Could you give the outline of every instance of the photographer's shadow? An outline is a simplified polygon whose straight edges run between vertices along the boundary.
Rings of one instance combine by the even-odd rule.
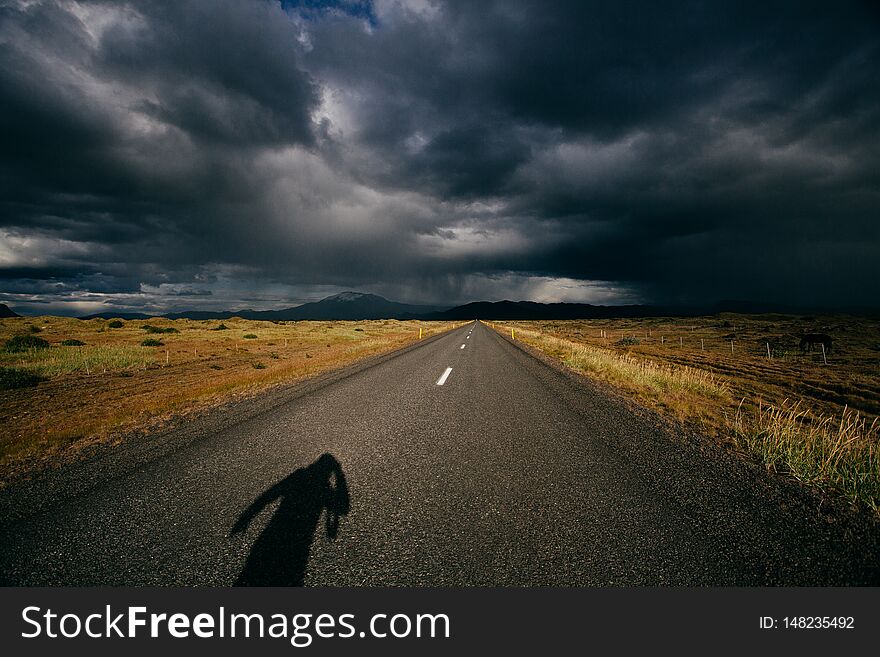
[[[350,502],[346,480],[340,464],[332,455],[325,453],[309,466],[296,470],[260,495],[241,515],[232,528],[231,535],[243,532],[254,518],[268,505],[280,498],[280,504],[251,549],[236,586],[302,586],[311,546],[322,513],[326,508],[326,535],[331,540],[335,539],[339,528],[340,517],[348,513]]]

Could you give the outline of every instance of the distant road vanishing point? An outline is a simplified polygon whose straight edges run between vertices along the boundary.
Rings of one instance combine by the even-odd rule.
[[[805,495],[704,439],[667,430],[654,416],[594,384],[545,363],[481,323],[470,323],[399,351],[208,413],[155,437],[106,450],[99,456],[0,492],[0,582],[15,585],[209,585],[258,584],[458,586],[485,585],[837,585],[880,583],[880,540],[871,526],[826,520]]]

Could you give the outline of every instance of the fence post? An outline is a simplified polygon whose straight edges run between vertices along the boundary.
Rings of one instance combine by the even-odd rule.
[[[825,350],[824,343],[821,343],[820,342],[822,351],[823,359],[824,364],[827,365],[826,351]]]
[[[772,360],[770,347],[769,345],[769,342],[766,343],[767,350],[768,360]]]

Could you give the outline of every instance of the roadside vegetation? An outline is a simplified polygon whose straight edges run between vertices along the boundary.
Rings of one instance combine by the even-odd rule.
[[[494,328],[551,356],[573,370],[611,384],[643,404],[733,444],[774,470],[880,512],[880,370],[880,343],[876,342],[880,322],[871,319],[842,317],[811,318],[731,315],[704,318],[490,323]],[[816,326],[836,339],[831,352],[800,352],[799,334],[816,331]]]
[[[0,319],[0,426],[0,486],[23,473],[75,457],[82,447],[114,440],[123,435],[150,431],[175,417],[278,385],[300,380],[417,341],[420,327],[424,337],[449,329],[449,323],[386,320],[358,322],[260,322],[234,318],[221,323],[210,321],[151,319],[149,323],[117,320],[82,320],[54,317]]]
[[[731,427],[739,443],[759,458],[773,470],[787,472],[799,480],[836,491],[854,501],[863,502],[876,511],[880,510],[880,427],[876,418],[870,421],[858,412],[845,407],[839,417],[828,415],[815,415],[797,403],[784,402],[777,406],[761,406],[750,412],[738,408]]]

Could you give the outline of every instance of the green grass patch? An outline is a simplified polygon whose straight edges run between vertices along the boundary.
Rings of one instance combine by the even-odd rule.
[[[60,347],[54,347],[47,349],[32,350],[14,355],[5,353],[0,364],[27,371],[40,376],[48,377],[77,372],[92,373],[106,371],[121,371],[146,367],[155,360],[151,350],[133,346],[82,346],[75,349]]]
[[[835,490],[852,501],[864,503],[876,511],[880,508],[880,425],[876,418],[870,423],[856,411],[846,408],[840,417],[813,414],[796,404],[786,403],[775,406],[760,405],[753,413],[745,410],[741,404],[732,422],[732,430],[739,443],[775,471],[785,472],[804,482]]]

